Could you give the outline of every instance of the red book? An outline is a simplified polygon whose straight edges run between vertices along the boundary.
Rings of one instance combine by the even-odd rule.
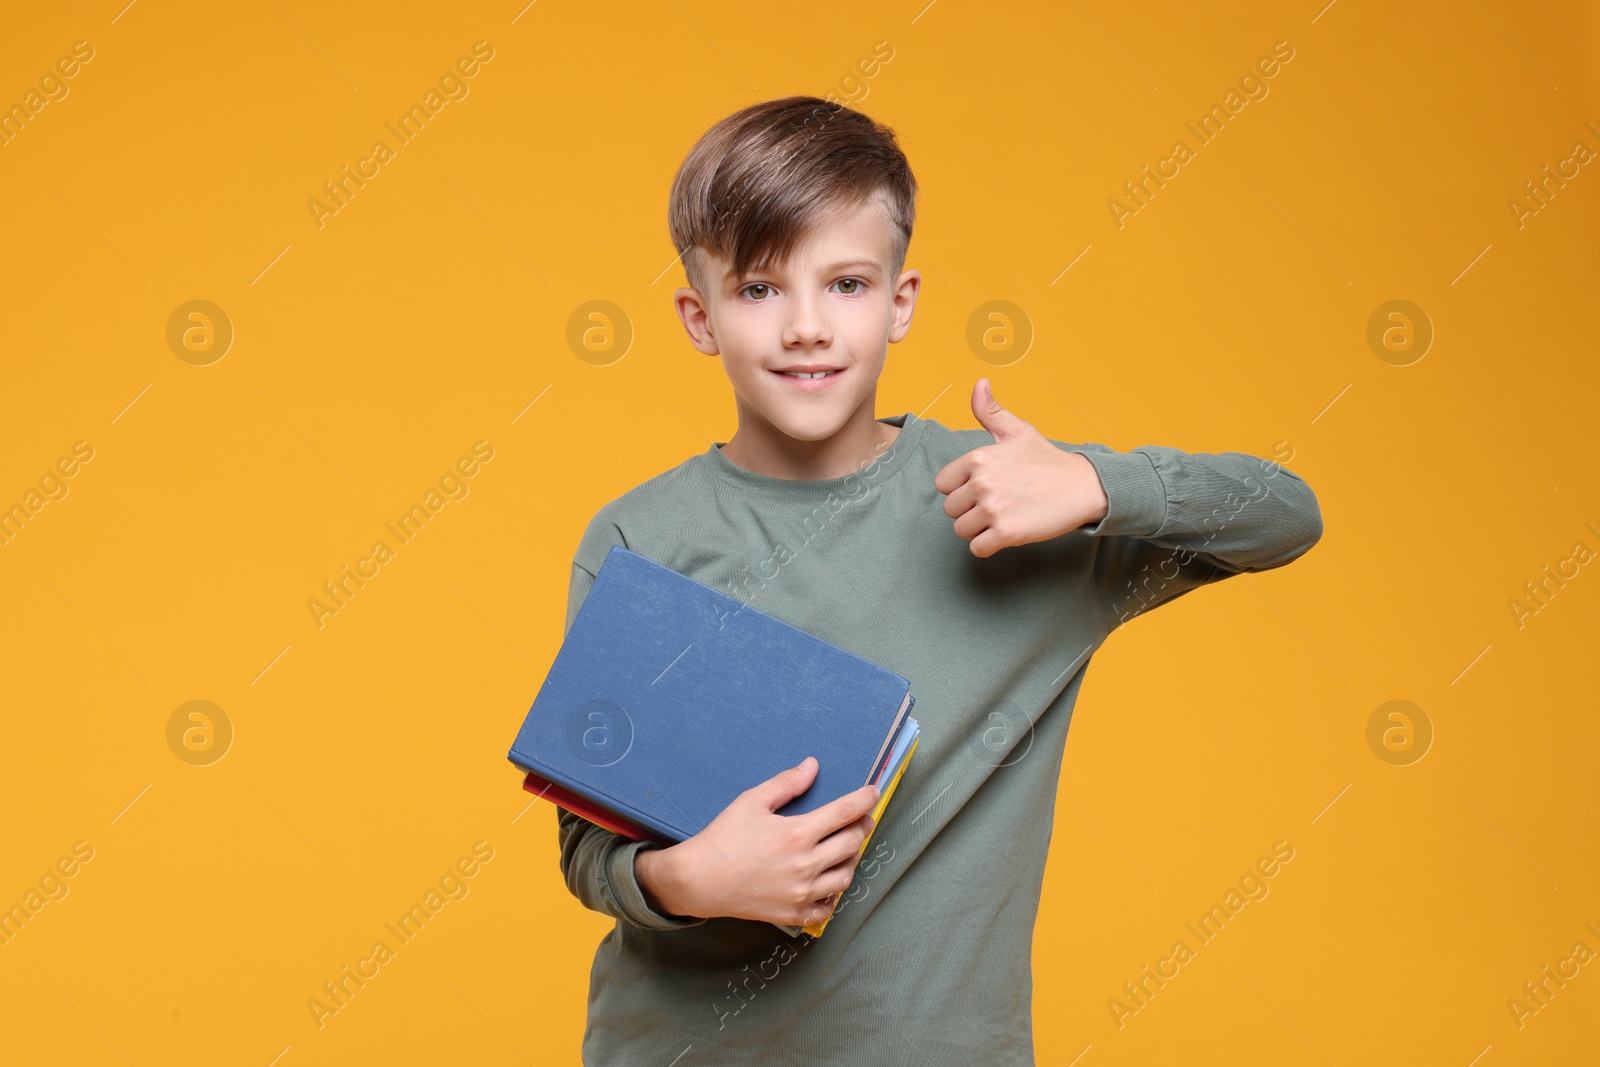
[[[597,825],[631,839],[655,841],[665,847],[672,843],[638,826],[529,770],[524,780],[523,788]]]

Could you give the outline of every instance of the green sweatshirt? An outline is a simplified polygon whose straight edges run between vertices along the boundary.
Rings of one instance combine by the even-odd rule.
[[[879,420],[902,431],[868,466],[844,477],[803,482],[760,475],[733,464],[715,445],[607,503],[589,523],[574,557],[567,622],[569,629],[611,544],[623,545],[908,678],[922,732],[917,749],[823,936],[790,937],[771,924],[743,919],[669,916],[650,909],[633,874],[637,843],[561,810],[558,831],[561,869],[569,890],[587,907],[617,919],[593,959],[583,1057],[589,1067],[805,1064],[809,1066],[1033,1065],[1031,947],[1068,725],[1090,656],[1121,622],[1204,584],[1284,565],[1308,551],[1322,535],[1319,504],[1304,480],[1273,462],[1234,452],[1207,454],[1146,445],[1122,454],[1101,444],[1051,443],[1087,456],[1103,481],[1110,509],[1100,521],[1059,537],[976,558],[944,512],[934,475],[958,456],[995,441],[985,429],[957,430],[908,414]]]

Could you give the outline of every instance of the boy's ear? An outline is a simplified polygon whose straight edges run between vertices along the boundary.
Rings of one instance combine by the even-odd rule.
[[[720,351],[712,332],[708,306],[696,289],[688,287],[679,287],[674,294],[675,308],[694,347],[701,353],[712,356],[720,355]]]
[[[897,281],[894,296],[894,316],[888,336],[888,342],[896,343],[903,339],[908,333],[914,312],[917,296],[920,290],[921,274],[917,269],[909,269],[902,272]]]

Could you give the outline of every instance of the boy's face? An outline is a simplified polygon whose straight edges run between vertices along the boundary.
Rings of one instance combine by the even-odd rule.
[[[894,225],[876,202],[870,202],[819,224],[783,264],[734,279],[727,258],[707,255],[702,259],[708,292],[682,287],[675,292],[676,307],[696,349],[708,355],[720,355],[736,396],[740,433],[762,438],[781,449],[785,438],[823,443],[848,427],[855,434],[871,434],[877,381],[886,360],[888,343],[899,341],[908,333],[921,276],[915,269],[890,277]],[[826,378],[806,380],[783,372],[803,369],[832,371]]]

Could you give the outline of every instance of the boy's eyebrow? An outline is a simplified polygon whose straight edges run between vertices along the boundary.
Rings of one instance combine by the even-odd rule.
[[[820,273],[832,273],[849,268],[861,269],[865,268],[870,272],[875,273],[881,270],[881,264],[877,260],[867,257],[861,257],[833,263],[820,268]],[[749,271],[744,275],[736,278],[731,267],[724,271],[724,279],[728,282],[740,281],[745,277],[749,277],[765,272],[761,271]]]
[[[825,272],[830,273],[848,268],[866,268],[876,271],[881,266],[875,259],[867,258],[858,258],[831,264],[821,269]]]

